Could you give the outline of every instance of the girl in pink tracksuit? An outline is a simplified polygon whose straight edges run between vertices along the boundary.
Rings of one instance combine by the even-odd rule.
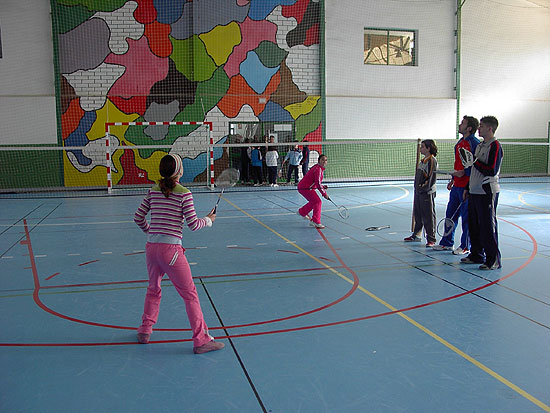
[[[327,162],[327,155],[320,155],[317,164],[310,169],[299,183],[297,188],[299,192],[309,202],[298,210],[298,214],[306,219],[310,219],[308,213],[313,210],[313,215],[311,219],[311,224],[317,228],[322,229],[326,227],[320,223],[321,215],[322,202],[314,189],[318,189],[323,197],[327,199],[326,186],[322,185],[322,183],[324,172]]]
[[[167,274],[177,291],[184,300],[188,317],[193,333],[194,353],[200,354],[221,349],[225,344],[215,341],[208,333],[208,329],[203,316],[190,268],[184,253],[185,249],[181,246],[183,222],[193,231],[212,226],[215,218],[213,211],[204,218],[198,218],[195,211],[192,194],[188,189],[179,184],[179,180],[183,174],[182,159],[177,155],[166,155],[161,160],[159,167],[161,178],[158,184],[149,190],[135,214],[134,221],[147,235],[146,260],[149,279],[141,325],[138,330],[138,343],[148,344],[153,325],[157,322],[161,297],[161,282],[163,275]],[[144,218],[151,211],[150,223]]]

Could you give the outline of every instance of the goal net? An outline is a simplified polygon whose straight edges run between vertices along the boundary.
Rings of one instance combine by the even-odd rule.
[[[118,123],[106,123],[104,135],[88,142],[85,146],[38,146],[34,147],[26,146],[0,147],[0,192],[59,191],[84,191],[99,190],[104,193],[119,190],[149,187],[160,179],[158,170],[160,159],[167,154],[176,153],[182,157],[185,172],[180,182],[187,186],[207,185],[211,181],[212,165],[216,157],[211,144],[211,123],[205,122],[120,122]]]

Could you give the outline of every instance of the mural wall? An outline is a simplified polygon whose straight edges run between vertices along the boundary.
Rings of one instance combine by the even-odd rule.
[[[173,121],[212,122],[214,142],[223,143],[229,134],[229,123],[294,121],[295,139],[322,140],[322,116],[320,46],[322,0],[200,0],[191,1],[133,0],[52,0],[52,8],[57,86],[58,115],[60,119],[59,141],[66,147],[85,146],[85,150],[69,150],[64,160],[65,182],[75,186],[105,183],[106,159],[102,152],[105,145],[105,122]],[[113,127],[111,139],[113,146],[166,145],[195,148],[206,143],[207,135],[199,127]],[[158,160],[166,153],[159,151],[117,151],[113,156],[113,183],[145,184],[157,179]],[[193,176],[184,176],[186,183],[197,179],[206,171],[205,153],[192,148],[185,153],[186,170]]]

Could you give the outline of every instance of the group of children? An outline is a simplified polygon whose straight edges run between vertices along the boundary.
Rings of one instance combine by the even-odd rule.
[[[279,155],[276,146],[268,146],[264,156],[262,153],[263,146],[252,146],[241,152],[241,176],[247,180],[249,164],[251,171],[251,176],[254,186],[258,186],[263,185],[263,165],[265,156],[265,165],[267,168],[267,174],[268,182],[271,187],[278,187],[277,179],[279,175],[278,167],[279,159]],[[306,143],[301,151],[297,142],[287,153],[281,165],[281,171],[286,162],[288,162],[287,178],[285,182],[290,183],[293,173],[294,175],[294,183],[298,184],[299,178],[298,169],[301,165],[304,177],[309,169],[309,149]],[[265,142],[271,145],[274,144],[274,137],[270,136]],[[307,140],[302,141],[307,143]]]
[[[480,121],[470,116],[465,116],[457,129],[462,136],[454,148],[455,160],[451,180],[446,187],[451,190],[445,216],[453,221],[453,227],[440,241],[437,246],[435,233],[436,225],[435,198],[436,194],[437,148],[436,143],[429,139],[421,142],[420,151],[423,156],[416,171],[414,184],[413,223],[412,235],[403,239],[407,242],[420,242],[423,229],[426,236],[426,246],[438,251],[450,250],[455,255],[466,255],[460,262],[467,264],[478,264],[481,270],[491,270],[501,268],[501,257],[498,245],[498,230],[496,214],[500,189],[499,182],[499,175],[503,154],[502,148],[495,136],[499,121],[493,116],[483,117]],[[453,249],[455,228],[460,216],[462,220],[462,235],[460,245],[457,249]],[[460,149],[469,151],[473,154],[474,162],[471,167],[464,167],[460,154]],[[480,142],[475,136],[476,130],[484,141]]]
[[[494,134],[498,126],[498,120],[492,116],[483,117],[479,123],[474,117],[465,116],[458,128],[462,136],[455,146],[455,163],[451,181],[448,185],[450,196],[446,214],[457,222],[461,216],[463,232],[460,247],[452,250],[454,231],[442,238],[439,245],[435,245],[436,212],[435,207],[437,161],[437,146],[433,140],[422,140],[420,150],[423,156],[415,175],[413,212],[414,220],[413,234],[403,240],[408,242],[421,241],[422,229],[426,232],[427,246],[439,251],[450,250],[455,254],[468,255],[460,260],[464,263],[478,263],[481,269],[489,270],[501,268],[496,216],[499,191],[498,177],[503,154],[502,149]],[[161,178],[148,192],[135,213],[134,221],[147,234],[146,261],[149,279],[141,325],[137,331],[137,341],[142,344],[149,343],[153,327],[158,318],[161,295],[161,280],[166,273],[184,301],[193,334],[194,353],[199,354],[222,349],[224,344],[215,340],[209,335],[182,242],[182,227],[184,223],[193,231],[212,226],[216,216],[214,209],[203,218],[197,217],[191,192],[178,183],[183,173],[182,160],[178,155],[170,154],[162,158],[159,167]],[[293,171],[299,192],[308,202],[298,210],[298,214],[317,229],[323,229],[321,222],[322,199],[316,194],[317,189],[324,198],[328,199],[327,186],[322,184],[324,173],[328,160],[326,155],[321,154],[316,165],[304,173],[302,180],[298,183],[297,169],[302,155],[297,144],[291,154],[284,159],[290,163],[288,182]],[[269,169],[270,183],[276,175],[276,149],[271,149],[266,152],[266,162]],[[474,165],[464,168],[459,155],[460,147],[474,152]],[[258,167],[259,148],[252,148],[252,167]],[[475,136],[476,129],[484,140],[480,143]],[[255,176],[260,179],[258,171],[253,169]],[[150,223],[146,219],[147,213],[151,214]],[[459,216],[454,213],[461,207]]]

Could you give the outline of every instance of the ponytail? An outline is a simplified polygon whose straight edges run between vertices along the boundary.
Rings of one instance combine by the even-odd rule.
[[[170,194],[176,186],[177,182],[177,178],[182,170],[182,161],[179,155],[174,155],[170,154],[164,156],[161,160],[159,166],[159,171],[161,178],[158,183],[162,192],[167,199]]]

